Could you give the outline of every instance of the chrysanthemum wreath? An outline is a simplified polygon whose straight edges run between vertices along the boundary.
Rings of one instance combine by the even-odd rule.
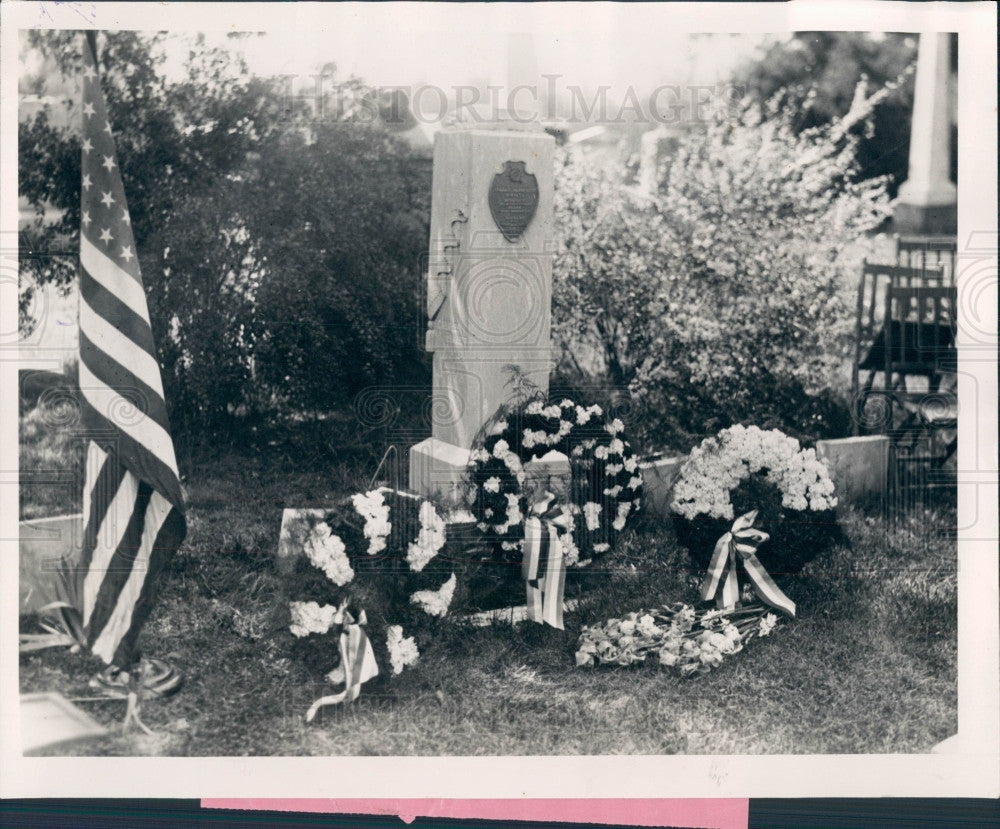
[[[404,627],[421,629],[423,621],[446,616],[455,592],[457,577],[449,568],[432,564],[446,543],[445,524],[433,503],[385,488],[355,495],[313,520],[302,538],[303,555],[296,557],[288,581],[290,631],[295,640],[293,650],[315,674],[322,675],[334,686],[344,685],[338,693],[318,698],[306,715],[310,721],[321,706],[356,700],[362,684],[389,667],[393,676],[416,662],[420,654],[415,637],[404,634]]]
[[[735,425],[705,440],[691,452],[674,486],[671,506],[679,539],[690,551],[696,565],[705,566],[711,556],[715,540],[728,529],[735,516],[755,509],[759,514],[758,523],[770,536],[770,543],[763,548],[761,558],[772,573],[794,572],[831,542],[841,537],[834,509],[838,502],[828,468],[812,449],[802,449],[798,441],[776,429],[767,431],[754,426]]]
[[[526,522],[549,498],[562,510],[566,525],[562,538],[564,562],[567,567],[581,567],[609,550],[641,505],[642,479],[637,458],[624,434],[624,425],[619,418],[608,419],[599,405],[584,407],[567,398],[558,403],[549,403],[537,396],[502,408],[484,427],[471,453],[469,476],[472,493],[472,508],[478,527],[500,560],[519,561],[522,556]],[[550,474],[560,464],[557,453],[568,459],[569,480]]]

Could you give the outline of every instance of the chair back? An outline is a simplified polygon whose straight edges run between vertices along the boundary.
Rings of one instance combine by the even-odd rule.
[[[940,286],[944,280],[944,274],[940,268],[924,267],[914,267],[873,263],[865,261],[862,266],[862,273],[858,291],[856,321],[856,341],[860,352],[870,347],[874,339],[883,326],[883,322],[886,317],[887,295],[889,288],[907,288],[925,286]]]
[[[920,270],[929,268],[942,270],[944,285],[955,285],[955,269],[957,253],[957,243],[955,238],[946,236],[932,237],[906,237],[896,236],[896,264]]]
[[[956,303],[957,299],[955,286],[933,285],[911,285],[889,284],[886,296],[886,314],[884,319],[885,343],[885,371],[887,380],[895,373],[902,375],[910,374],[930,376],[941,371],[954,371],[957,354],[955,343],[957,322]]]
[[[873,263],[864,261],[858,287],[854,344],[855,348],[852,366],[852,398],[854,407],[862,407],[874,381],[876,371],[882,368],[885,358],[874,347],[877,339],[886,329],[884,325],[888,303],[887,295],[890,287],[907,288],[928,285],[941,285],[944,278],[941,269],[926,267],[915,268],[907,266]],[[871,362],[872,357],[877,361],[878,369],[873,365],[865,366],[869,372],[864,391],[861,382],[861,367],[863,362]],[[856,435],[861,427],[859,418],[855,418]],[[890,375],[885,375],[885,388],[890,386]]]

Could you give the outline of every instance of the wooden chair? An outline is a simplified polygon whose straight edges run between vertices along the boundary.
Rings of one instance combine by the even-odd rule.
[[[957,318],[956,309],[956,290],[953,286],[935,285],[905,285],[890,284],[886,296],[886,313],[883,320],[884,340],[884,372],[888,387],[906,390],[906,379],[909,375],[927,377],[929,389],[936,387],[942,373],[955,371],[957,367],[955,340]]]
[[[957,443],[957,398],[954,387],[957,359],[955,340],[957,319],[956,290],[953,286],[933,285],[902,286],[890,285],[886,297],[886,314],[883,325],[885,346],[883,370],[892,410],[890,434],[899,457],[908,457],[908,462],[939,470],[953,456]],[[908,378],[926,378],[925,389],[908,387]]]
[[[944,280],[942,269],[926,267],[915,268],[907,266],[881,264],[864,261],[857,296],[854,357],[852,367],[852,400],[855,407],[854,434],[860,433],[866,405],[875,396],[883,396],[892,390],[890,378],[884,375],[881,389],[875,389],[876,376],[885,371],[886,330],[884,324],[886,318],[887,294],[890,287],[907,288],[926,285],[940,285]],[[870,429],[882,431],[882,427],[890,424],[880,422],[868,425]],[[887,400],[882,407],[891,411],[892,405]],[[862,380],[862,372],[868,373]]]

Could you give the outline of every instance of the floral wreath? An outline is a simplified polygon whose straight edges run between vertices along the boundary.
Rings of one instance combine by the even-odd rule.
[[[567,398],[556,404],[549,404],[538,395],[503,407],[482,429],[470,455],[469,472],[471,508],[480,530],[501,559],[515,559],[524,539],[525,520],[550,491],[572,518],[572,526],[562,540],[566,566],[584,566],[595,556],[607,552],[641,505],[642,483],[638,459],[623,435],[624,425],[618,417],[608,421],[599,405],[584,407]],[[530,465],[557,451],[569,460],[570,474],[568,488],[551,480],[537,480]]]
[[[296,558],[288,585],[290,621],[289,629],[306,661],[326,673],[326,679],[334,685],[345,683],[342,693],[315,701],[306,719],[311,719],[320,706],[356,698],[362,683],[379,674],[378,663],[388,661],[393,676],[417,662],[420,653],[414,636],[405,637],[402,624],[385,624],[380,613],[372,624],[383,628],[384,644],[376,637],[382,658],[378,659],[364,630],[372,630],[363,608],[380,588],[409,597],[405,603],[393,603],[394,622],[414,621],[422,613],[436,618],[446,616],[458,583],[454,571],[442,582],[444,570],[425,567],[439,554],[446,542],[445,523],[433,503],[408,494],[383,488],[353,495],[348,500],[310,521],[302,539],[302,555]],[[339,648],[341,660],[334,664]]]
[[[838,502],[834,494],[835,488],[825,464],[817,457],[814,449],[801,449],[799,441],[776,429],[765,431],[756,426],[735,425],[705,440],[692,451],[674,486],[671,510],[690,520],[700,517],[734,519],[734,509],[731,497],[732,491],[752,475],[760,473],[782,493],[782,507],[800,511],[823,511],[833,509]]]

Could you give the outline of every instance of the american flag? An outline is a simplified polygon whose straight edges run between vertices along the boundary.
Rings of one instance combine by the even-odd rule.
[[[106,662],[127,669],[136,657],[134,641],[152,606],[154,580],[182,541],[186,530],[182,492],[144,289],[107,109],[97,71],[95,39],[90,33],[85,41],[82,106],[82,167],[80,247],[79,378],[84,422],[89,435],[83,498],[84,534],[82,556],[76,584],[76,596],[90,650]]]

